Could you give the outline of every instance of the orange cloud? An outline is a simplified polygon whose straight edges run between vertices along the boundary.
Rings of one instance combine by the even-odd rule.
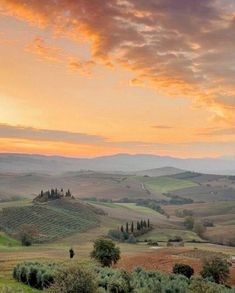
[[[49,46],[45,44],[45,40],[42,38],[38,37],[33,40],[32,44],[27,45],[26,47],[26,51],[40,56],[40,60],[48,61],[53,62],[62,62],[64,58],[64,54],[62,48],[57,47],[53,46]]]
[[[94,62],[101,62],[107,66],[112,66],[116,63],[136,73],[136,77],[131,82],[136,85],[142,85],[142,81],[164,94],[175,97],[186,97],[192,100],[194,106],[205,108],[211,112],[214,119],[231,124],[235,122],[234,106],[233,102],[235,95],[234,83],[235,73],[235,47],[234,38],[235,24],[233,0],[220,1],[202,0],[151,0],[147,1],[137,0],[117,1],[119,0],[103,1],[95,0],[91,1],[83,0],[72,1],[66,0],[51,1],[45,0],[39,1],[33,0],[29,1],[23,0],[0,0],[1,13],[19,18],[42,28],[47,27],[51,29],[54,34],[61,34],[78,39],[82,36],[92,43],[92,53]],[[78,61],[72,61],[68,63],[70,68],[84,71],[84,66]],[[37,44],[35,49],[40,55],[50,53],[50,47],[46,51]]]

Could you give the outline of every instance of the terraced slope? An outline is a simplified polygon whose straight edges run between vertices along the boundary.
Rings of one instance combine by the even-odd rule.
[[[99,214],[102,214],[102,211],[80,201],[71,199],[58,199],[45,204],[34,204],[30,206],[16,207],[5,208],[0,213],[0,227],[9,234],[17,233],[19,227],[23,224],[33,224],[39,229],[39,235],[36,239],[36,242],[42,242],[54,240],[76,232],[82,232],[98,225],[99,221]]]

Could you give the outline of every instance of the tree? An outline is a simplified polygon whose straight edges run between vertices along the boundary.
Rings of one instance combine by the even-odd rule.
[[[110,240],[99,238],[101,239],[97,239],[94,243],[93,250],[91,253],[91,257],[95,259],[99,262],[100,262],[102,266],[106,266],[110,267],[112,264],[117,262],[120,258],[120,249]]]
[[[147,224],[145,220],[143,222],[143,227],[146,228],[147,228]]]
[[[192,230],[194,225],[194,218],[191,216],[187,216],[184,221],[184,225],[187,229]]]
[[[173,268],[173,273],[176,274],[181,274],[187,277],[188,278],[190,278],[194,273],[194,269],[190,266],[186,264],[176,263]]]
[[[129,225],[127,221],[126,226],[126,233],[129,233]]]
[[[147,223],[147,227],[150,228],[150,220],[148,219]]]
[[[123,225],[122,224],[120,228],[120,229],[123,234],[124,230]]]
[[[201,276],[204,278],[207,278],[219,284],[219,283],[224,284],[229,277],[230,272],[229,271],[229,266],[228,262],[224,259],[219,257],[215,257],[213,258],[204,260],[203,264],[203,268],[201,272]]]
[[[31,224],[24,224],[19,227],[18,237],[20,240],[22,244],[22,246],[28,246],[32,245],[32,243],[35,237],[39,235],[39,232],[36,226]]]
[[[78,293],[76,292],[83,293],[93,293],[97,292],[97,285],[95,279],[96,279],[92,272],[86,268],[80,267],[76,265],[70,265],[72,266],[65,267],[58,271],[57,275],[56,273],[54,284],[50,287],[49,288],[48,292],[53,293]]]
[[[135,232],[134,231],[134,223],[132,221],[131,226],[131,233]]]
[[[206,227],[201,223],[194,223],[193,228],[193,230],[197,235],[202,236],[205,231],[206,231]]]
[[[71,193],[69,189],[67,190],[69,191],[67,191],[65,196],[67,197],[71,197]]]

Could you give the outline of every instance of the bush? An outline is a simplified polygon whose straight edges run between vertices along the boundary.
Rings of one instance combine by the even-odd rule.
[[[193,233],[194,232],[199,236],[201,237],[206,230],[206,227],[201,223],[194,223],[193,229]]]
[[[96,293],[98,288],[96,281],[96,278],[92,272],[86,268],[73,265],[72,265],[59,270],[55,276],[55,280],[53,286],[49,287],[48,292],[53,293]]]
[[[31,246],[35,237],[39,235],[39,233],[37,227],[34,225],[28,224],[24,224],[19,227],[18,238],[20,239],[22,246]]]
[[[192,230],[194,225],[194,218],[191,216],[187,216],[184,221],[184,225],[187,229]]]
[[[229,269],[229,265],[227,261],[225,259],[217,257],[215,257],[208,260],[204,260],[203,267],[201,274],[202,277],[210,280],[216,283],[219,283],[224,284],[229,277],[230,272]]]
[[[94,243],[94,247],[92,252],[91,253],[91,257],[95,259],[99,262],[100,262],[102,266],[106,266],[110,267],[112,264],[117,262],[120,258],[120,249],[117,247],[115,245],[111,240],[104,239],[100,238],[101,239],[97,239]]]
[[[54,265],[48,265],[40,263],[34,262],[25,262],[16,265],[13,270],[13,278],[20,282],[21,282],[30,286],[34,288],[41,289],[49,287],[54,281],[54,277],[57,266],[53,264]]]
[[[125,270],[121,269],[117,269],[119,270],[115,270],[114,274],[111,276],[108,282],[108,287],[107,285],[108,292],[113,293],[126,293],[131,292],[130,277],[128,273]]]
[[[189,289],[188,293],[224,293],[235,292],[235,290],[230,290],[230,289],[223,286],[220,286],[214,283],[209,282],[200,278],[194,278],[196,279],[192,279],[192,281],[189,287]]]
[[[130,235],[126,232],[125,231],[123,232],[119,230],[109,230],[108,235],[112,240],[120,241],[121,242],[125,242],[123,241],[128,240],[129,236]]]
[[[190,266],[186,264],[182,264],[178,263],[174,265],[173,269],[173,273],[176,274],[181,274],[187,277],[188,278],[190,278],[194,273],[194,269]]]
[[[141,268],[136,268],[138,269],[135,269],[132,275],[131,284],[134,289],[134,292],[137,293],[141,292],[146,293],[178,293],[178,292],[182,293],[186,293],[188,287],[189,281],[185,276],[179,275],[171,275],[169,276],[160,272],[156,272],[146,271],[145,270]]]

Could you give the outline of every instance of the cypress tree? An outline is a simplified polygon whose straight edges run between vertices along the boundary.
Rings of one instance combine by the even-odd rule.
[[[127,221],[126,226],[126,233],[129,233],[129,225]]]
[[[123,224],[120,229],[123,234],[124,231]]]
[[[134,224],[132,220],[131,227],[131,233],[135,232],[134,231]]]
[[[147,225],[146,220],[144,220],[143,225],[144,228],[147,228]]]
[[[147,227],[150,228],[150,220],[148,218]]]

